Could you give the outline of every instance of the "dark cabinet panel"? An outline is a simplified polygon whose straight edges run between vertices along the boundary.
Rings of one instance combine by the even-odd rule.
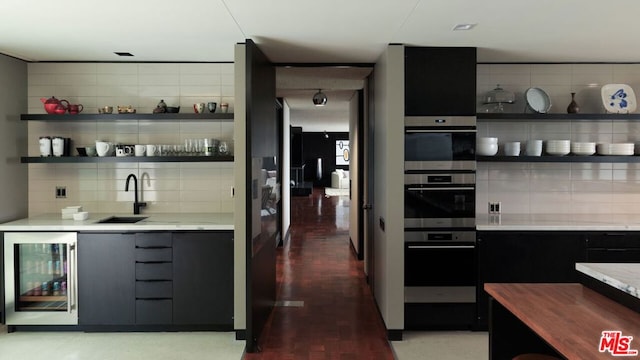
[[[160,299],[144,300],[138,299],[136,302],[136,323],[143,325],[166,325],[172,323],[172,299]]]
[[[442,115],[476,115],[476,48],[472,47],[405,47],[405,116]]]
[[[136,298],[139,299],[171,299],[173,292],[172,281],[136,281]]]
[[[488,296],[483,288],[484,283],[544,283],[579,282],[579,277],[575,267],[576,262],[585,261],[585,248],[584,233],[576,232],[481,232],[477,232],[478,274],[477,299],[478,311],[478,322],[481,327],[487,326]]]
[[[151,232],[147,233],[136,233],[136,248],[164,248],[172,246],[172,232]]]
[[[174,288],[173,299],[173,320],[176,325],[199,324],[233,324],[233,232],[188,232],[186,233],[174,233],[173,250],[173,284]]]
[[[135,243],[133,234],[89,234],[79,233],[78,238],[78,281],[79,325],[126,325],[135,323],[135,262],[134,255]]]
[[[135,266],[136,271],[135,280],[172,280],[172,263],[136,263]]]
[[[172,262],[172,248],[136,248],[135,257],[136,262]]]
[[[586,262],[607,262],[630,263],[640,263],[640,232],[590,232],[586,234]]]

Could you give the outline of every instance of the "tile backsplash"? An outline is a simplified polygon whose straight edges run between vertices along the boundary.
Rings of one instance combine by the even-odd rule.
[[[479,162],[477,174],[477,192],[476,213],[487,213],[489,201],[501,201],[501,213],[522,214],[576,213],[619,214],[640,214],[640,163],[522,163]],[[488,108],[481,103],[484,95],[498,84],[506,90],[516,92],[516,103],[504,105],[506,113],[522,113],[525,109],[524,92],[531,87],[539,87],[549,94],[552,105],[550,113],[567,113],[566,109],[571,100],[571,92],[576,92],[576,100],[583,114],[605,113],[600,94],[601,86],[610,83],[621,83],[630,85],[634,90],[640,92],[640,64],[479,64],[477,78],[478,112],[485,112]],[[640,124],[634,121],[591,120],[505,121],[483,121],[478,123],[478,136],[494,136],[499,138],[500,153],[506,141],[520,141],[523,149],[529,139],[568,139],[572,141],[609,142],[633,142],[640,146]]]
[[[138,187],[142,189],[142,200],[148,204],[143,213],[233,212],[231,189],[234,183],[233,163],[204,162],[190,163],[186,162],[170,163],[131,163],[29,164],[29,216],[59,212],[62,207],[81,204],[89,212],[132,213],[133,191],[124,192],[126,177],[132,173],[138,177]],[[181,106],[180,113],[193,113],[193,103],[204,102],[229,102],[229,112],[233,112],[234,80],[234,64],[222,63],[177,63],[165,64],[143,63],[29,63],[28,68],[28,100],[29,114],[45,113],[40,98],[53,97],[84,105],[83,114],[96,114],[98,106],[113,106],[115,113],[118,105],[135,107],[139,113],[151,113],[161,99],[169,106]],[[208,137],[232,141],[234,133],[233,121],[162,121],[144,120],[86,121],[79,116],[78,120],[61,122],[29,121],[28,156],[39,156],[38,137],[43,136],[71,137],[73,144],[72,155],[76,154],[75,147],[95,145],[96,139],[126,144],[157,144],[180,145],[187,139]],[[55,189],[60,186],[66,187],[66,199],[56,198]]]

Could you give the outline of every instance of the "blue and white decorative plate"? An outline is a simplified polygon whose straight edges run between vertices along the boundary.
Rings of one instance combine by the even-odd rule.
[[[623,84],[609,84],[602,86],[601,93],[603,104],[607,112],[616,113],[631,113],[635,111],[637,106],[636,97],[634,91],[629,85]]]

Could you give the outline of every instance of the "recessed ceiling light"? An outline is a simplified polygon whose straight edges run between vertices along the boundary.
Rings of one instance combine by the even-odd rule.
[[[478,24],[466,23],[464,24],[458,24],[454,26],[453,31],[464,30],[470,30],[476,26]]]
[[[116,55],[121,56],[130,56],[130,57],[134,56],[134,55],[128,52],[114,52]]]

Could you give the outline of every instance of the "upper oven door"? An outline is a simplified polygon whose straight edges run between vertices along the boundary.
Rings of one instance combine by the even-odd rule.
[[[405,171],[426,170],[476,170],[475,158],[476,132],[475,117],[406,117],[405,122]]]

